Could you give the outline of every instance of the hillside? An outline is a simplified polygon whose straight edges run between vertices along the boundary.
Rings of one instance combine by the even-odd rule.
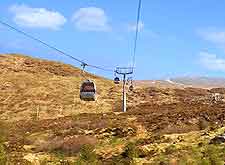
[[[68,65],[56,62],[47,61],[19,55],[0,55],[0,81],[1,85],[0,92],[0,119],[13,121],[31,117],[38,109],[41,119],[50,118],[55,118],[59,116],[65,116],[78,113],[85,113],[108,112],[112,111],[112,105],[118,98],[118,93],[116,92],[112,81],[86,73],[85,76],[95,81],[97,86],[98,101],[94,103],[80,101],[79,94],[80,85],[85,78],[81,76],[81,70]]]
[[[155,86],[141,85],[137,86],[133,92],[128,92],[128,113],[121,113],[121,86],[114,86],[113,81],[87,73],[85,74],[95,81],[97,85],[98,100],[95,102],[88,102],[80,101],[79,96],[79,87],[83,79],[80,75],[80,69],[67,65],[61,63],[32,58],[27,56],[12,54],[14,55],[0,55],[0,149],[0,163],[4,164],[7,161],[12,164],[36,164],[40,165],[71,164],[141,164],[145,163],[152,164],[199,164],[206,163],[223,164],[225,159],[223,155],[225,150],[223,141],[212,141],[219,135],[224,133],[225,129],[224,125],[225,115],[225,90],[222,88],[207,89],[178,87],[174,86]]]

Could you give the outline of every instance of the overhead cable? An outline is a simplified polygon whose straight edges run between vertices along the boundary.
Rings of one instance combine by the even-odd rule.
[[[136,31],[134,41],[133,57],[133,62],[132,60],[133,65],[133,69],[134,71],[136,56],[137,48],[137,44],[139,31],[141,27],[141,24],[140,20],[141,12],[142,0],[139,0],[137,14],[137,15],[136,29],[135,29]]]
[[[1,24],[11,29],[12,30],[16,31],[16,32],[21,34],[35,41],[40,43],[49,48],[61,54],[62,55],[66,56],[78,62],[82,65],[83,65],[94,68],[105,71],[110,72],[114,72],[114,70],[113,69],[109,69],[101,66],[97,66],[87,63],[86,62],[75,57],[57,48],[56,47],[49,44],[45,42],[40,39],[33,36],[9,24],[0,20],[0,24]]]

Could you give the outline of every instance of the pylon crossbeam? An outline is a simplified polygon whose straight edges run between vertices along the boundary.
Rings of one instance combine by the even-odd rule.
[[[122,75],[127,74],[133,74],[133,67],[117,67],[116,69],[116,73],[119,74],[124,74]]]

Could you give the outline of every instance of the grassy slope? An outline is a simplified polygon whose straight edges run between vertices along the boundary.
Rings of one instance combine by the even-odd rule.
[[[79,157],[77,153],[89,155],[89,157],[80,157],[84,160],[88,159],[93,162],[97,159],[102,161],[106,164],[120,163],[125,164],[132,160],[140,164],[144,162],[155,164],[162,162],[167,164],[171,161],[176,162],[182,158],[184,162],[189,161],[189,164],[199,164],[200,159],[204,158],[209,162],[216,159],[220,159],[218,154],[212,158],[206,155],[212,152],[221,151],[222,145],[210,147],[209,142],[215,135],[224,132],[223,124],[224,120],[225,104],[222,102],[213,104],[208,100],[207,96],[211,94],[211,91],[200,89],[176,89],[138,88],[133,92],[128,94],[128,113],[122,114],[113,113],[113,111],[118,111],[120,107],[120,95],[119,93],[120,87],[115,87],[112,81],[86,73],[88,76],[96,82],[98,90],[98,102],[84,102],[79,100],[79,86],[82,80],[80,76],[80,70],[69,65],[26,57],[19,55],[0,55],[0,120],[7,124],[7,132],[4,136],[5,141],[0,143],[0,164],[1,162],[1,154],[8,153],[8,158],[12,163],[19,162],[25,164],[26,160],[34,163],[41,160],[43,164],[57,164],[61,160],[69,160],[71,163]],[[85,144],[94,144],[97,156],[87,149],[80,149]],[[38,119],[36,115],[37,109],[40,114]],[[201,127],[201,121],[206,123]],[[1,150],[2,146],[5,146],[5,150]],[[198,155],[196,159],[193,155]]]
[[[89,113],[108,112],[112,111],[112,103],[119,98],[112,81],[86,73],[86,77],[93,79],[97,85],[98,102],[84,102],[79,100],[79,91],[80,85],[83,79],[80,69],[60,63],[36,59],[19,55],[0,55],[0,85],[1,83],[0,92],[0,119],[13,121],[32,117],[32,114],[39,110],[41,119],[48,118],[53,118],[59,116],[59,115],[64,116],[79,113]]]

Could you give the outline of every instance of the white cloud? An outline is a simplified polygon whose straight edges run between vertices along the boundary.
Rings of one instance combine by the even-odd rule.
[[[82,31],[110,31],[111,29],[111,28],[108,22],[108,18],[104,10],[100,8],[94,7],[87,7],[85,8],[81,8],[75,12],[72,18],[72,20],[74,23],[77,29],[81,30]]]
[[[200,63],[205,67],[208,69],[212,70],[221,71],[225,71],[225,59],[219,58],[218,58],[216,54],[211,54],[207,52],[200,52]]]
[[[136,31],[136,24],[129,24],[128,27],[128,31]],[[144,29],[144,23],[141,21],[139,21],[138,24],[138,30],[140,31]]]
[[[9,9],[10,12],[14,14],[14,18],[13,19],[15,23],[21,26],[33,28],[44,28],[56,30],[66,23],[66,18],[58,12],[54,11],[51,11],[44,8],[33,8],[26,5],[12,5]]]
[[[198,30],[197,33],[205,40],[211,42],[220,46],[225,44],[225,31],[216,29],[209,28],[204,30],[202,29],[203,30]]]

